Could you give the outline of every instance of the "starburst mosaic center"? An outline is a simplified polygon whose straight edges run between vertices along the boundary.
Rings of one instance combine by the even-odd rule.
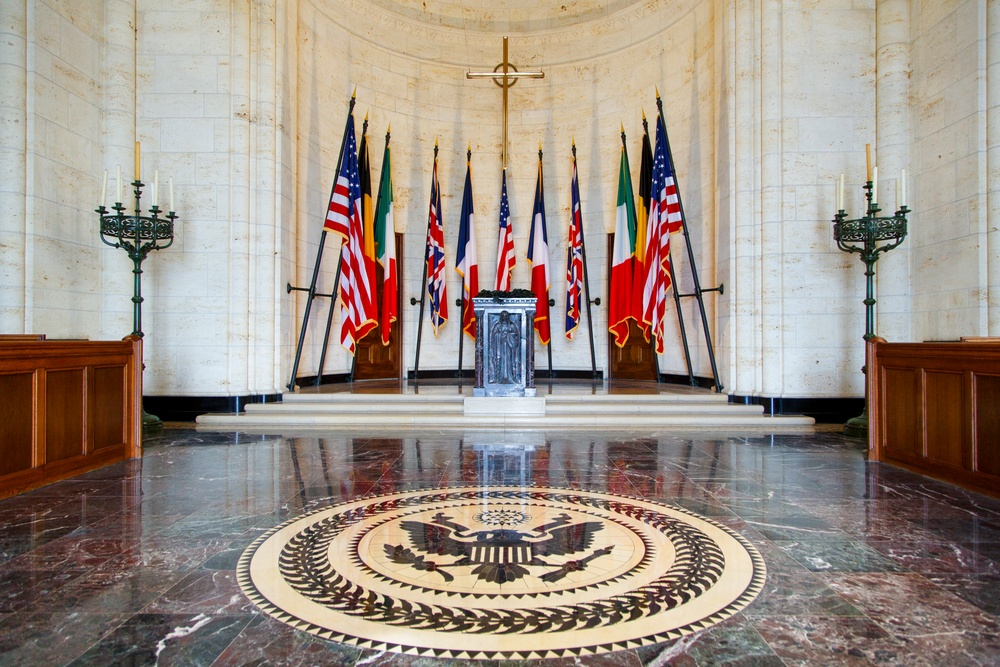
[[[766,576],[763,560],[751,544],[723,525],[678,507],[610,494],[534,487],[464,487],[410,492],[362,499],[316,510],[283,523],[260,537],[244,553],[237,569],[243,592],[269,615],[326,639],[372,649],[447,658],[518,659],[589,655],[666,641],[708,627],[740,611],[758,595]]]

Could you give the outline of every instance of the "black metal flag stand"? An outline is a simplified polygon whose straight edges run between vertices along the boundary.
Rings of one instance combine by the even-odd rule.
[[[317,297],[331,298],[331,305],[322,348],[320,365],[317,370],[316,384],[318,385],[322,376],[323,368],[329,335],[332,324],[332,319],[335,308],[340,275],[340,257],[338,257],[338,265],[334,287],[330,294],[323,294],[317,293],[316,289],[326,238],[328,233],[324,226],[319,242],[316,259],[309,288],[294,287],[289,284],[286,286],[287,292],[296,291],[307,291],[308,295],[297,345],[290,381],[287,386],[290,391],[294,391],[298,369],[310,316],[313,299]],[[329,202],[332,197],[341,170],[347,136],[348,125],[345,121],[345,127],[332,187]],[[356,101],[356,93],[350,98],[348,116],[352,114]]]
[[[600,305],[600,298],[598,297],[592,302],[590,296],[588,268],[585,239],[585,235],[583,229],[583,218],[581,209],[581,219],[580,238],[584,285],[589,338],[592,367],[592,379],[597,380],[599,376],[596,365],[596,356],[591,304]],[[577,164],[576,146],[574,141],[572,148],[574,172],[576,172]],[[570,215],[575,215],[572,211]]]
[[[704,303],[703,292],[718,291],[721,295],[724,291],[724,283],[714,288],[702,288],[699,279],[696,262],[684,211],[679,184],[676,188],[683,232],[694,285],[694,292],[687,294],[678,293],[672,262],[670,264],[671,279],[674,292],[685,355],[688,361],[689,379],[692,386],[696,384],[691,367],[690,356],[686,333],[681,314],[679,298],[696,297],[699,308],[716,391],[721,393],[723,386],[720,381]],[[668,136],[665,131],[666,143],[665,147],[667,160],[672,165],[676,164],[673,159]],[[661,97],[657,93],[656,100],[660,120],[666,128]],[[675,185],[677,177],[675,171]]]

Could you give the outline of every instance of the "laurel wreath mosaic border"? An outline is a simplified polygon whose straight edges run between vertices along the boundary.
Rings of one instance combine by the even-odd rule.
[[[602,622],[608,624],[645,611],[652,613],[681,604],[708,590],[723,572],[710,569],[711,577],[698,579],[702,574],[695,571],[694,594],[688,588],[666,583],[675,566],[657,580],[662,585],[649,587],[640,595],[618,596],[608,600],[514,611],[476,610],[475,614],[443,605],[404,601],[379,609],[378,596],[332,572],[318,556],[334,537],[329,531],[341,532],[348,523],[405,507],[454,499],[482,499],[484,491],[463,486],[360,498],[319,508],[281,523],[256,539],[241,556],[237,570],[238,583],[254,604],[276,619],[322,638],[374,650],[442,658],[473,659],[530,659],[581,656],[628,649],[672,640],[713,625],[745,608],[762,590],[766,576],[765,562],[750,542],[722,524],[681,507],[630,496],[552,488],[495,487],[487,492],[497,499],[583,501],[609,511],[637,508],[644,522],[677,529],[690,540],[690,532],[701,533],[697,528],[632,505],[630,501],[661,507],[706,523],[725,533],[745,550],[753,566],[749,583],[738,596],[722,608],[692,622],[649,635],[612,642],[556,649],[501,651],[418,647],[361,637],[308,622],[275,605],[261,593],[249,575],[253,555],[272,535],[291,525],[335,508],[365,502],[363,512],[342,513],[325,519],[322,531],[314,523],[289,540],[290,548],[283,548],[278,565],[290,586],[299,592],[338,591],[326,601],[319,594],[319,602],[339,604],[341,613],[356,613],[367,617],[380,612],[388,626],[403,623],[421,630],[489,634],[553,632]],[[676,563],[682,570],[691,568],[690,545],[683,540]],[[691,585],[691,571],[680,579]],[[350,609],[350,600],[355,600],[355,609]],[[523,594],[528,598],[545,594]],[[306,573],[299,567],[306,562]]]

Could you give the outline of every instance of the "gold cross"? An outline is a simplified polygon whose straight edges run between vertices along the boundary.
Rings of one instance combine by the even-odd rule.
[[[495,67],[492,72],[467,72],[466,79],[481,78],[492,78],[496,84],[502,88],[502,123],[503,133],[501,158],[503,168],[507,167],[507,154],[508,134],[507,130],[508,120],[508,89],[514,85],[519,77],[536,78],[544,78],[544,72],[520,72],[509,62],[508,53],[508,36],[503,36],[503,61]]]

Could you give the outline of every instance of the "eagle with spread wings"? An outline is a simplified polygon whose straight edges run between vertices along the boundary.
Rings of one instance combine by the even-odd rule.
[[[532,573],[530,567],[549,568],[537,578],[549,583],[559,581],[570,573],[584,569],[590,561],[611,552],[611,545],[595,550],[580,559],[548,563],[547,558],[568,556],[591,550],[595,534],[604,527],[597,520],[573,523],[569,514],[561,513],[550,522],[526,531],[504,528],[493,528],[474,531],[456,522],[439,511],[429,523],[418,521],[402,521],[400,525],[407,534],[412,548],[402,545],[385,545],[386,554],[393,563],[408,564],[418,570],[437,572],[447,583],[455,578],[443,568],[470,567],[479,580],[500,584],[514,581]],[[451,557],[447,562],[437,562],[434,557]]]

